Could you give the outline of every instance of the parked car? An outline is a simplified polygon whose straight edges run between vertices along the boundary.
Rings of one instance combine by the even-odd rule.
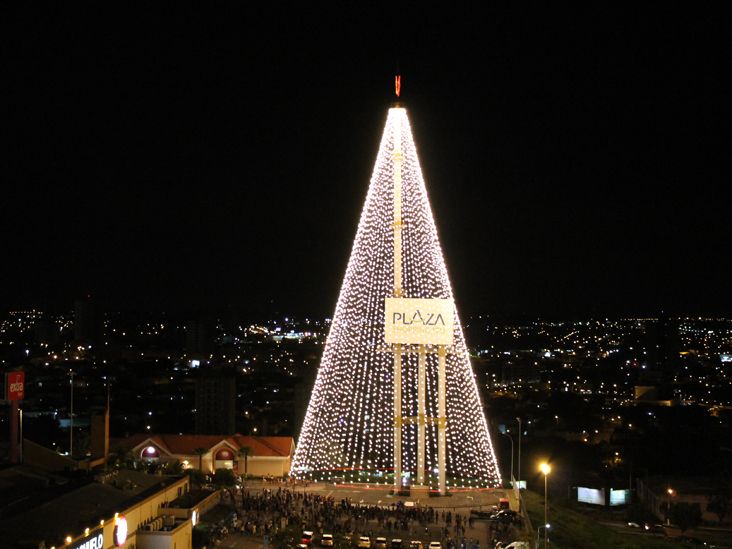
[[[358,541],[357,544],[357,548],[362,549],[370,549],[371,547],[371,541],[369,537],[367,536],[361,536]]]
[[[397,538],[393,539],[392,538],[390,545],[390,549],[402,549],[402,540]]]
[[[374,545],[374,549],[387,549],[387,542],[386,538],[382,537],[376,537]]]
[[[310,545],[312,542],[313,536],[313,532],[311,531],[303,531],[301,538],[301,544],[306,545]]]
[[[644,526],[644,531],[657,534],[668,535],[664,524],[654,524],[646,523]]]
[[[431,541],[429,544],[429,549],[442,549],[442,547],[441,542],[437,541]]]
[[[423,549],[423,545],[421,541],[415,540],[414,540],[410,542],[409,548],[412,549]]]
[[[492,516],[493,520],[495,520],[503,523],[507,523],[514,524],[520,522],[521,519],[517,512],[509,509],[505,509],[499,511]]]
[[[497,509],[493,511],[488,511],[472,510],[471,509],[470,514],[473,518],[484,519],[489,519],[493,518],[493,515],[498,511]]]
[[[333,535],[331,534],[322,534],[320,542],[320,546],[323,547],[332,547],[334,546],[334,542]]]

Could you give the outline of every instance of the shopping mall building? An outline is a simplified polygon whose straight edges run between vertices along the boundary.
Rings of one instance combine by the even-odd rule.
[[[44,475],[26,465],[4,470],[0,473],[0,483],[16,484],[22,498],[26,499],[25,511],[0,519],[3,547],[19,548],[92,549],[108,549],[118,547],[129,549],[190,549],[192,545],[192,529],[200,515],[220,500],[217,492],[189,507],[176,503],[190,500],[184,497],[189,491],[189,477],[167,477],[126,470],[97,474],[92,482],[82,482],[76,489],[61,485],[52,487],[53,482],[73,483],[60,476]],[[36,505],[32,504],[35,498],[47,499],[49,491],[61,494]],[[42,485],[34,488],[35,481]]]

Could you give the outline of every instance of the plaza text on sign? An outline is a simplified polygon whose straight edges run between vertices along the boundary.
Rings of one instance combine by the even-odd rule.
[[[452,344],[454,319],[452,300],[448,299],[387,298],[385,302],[385,342],[393,344],[411,344],[448,345]]]

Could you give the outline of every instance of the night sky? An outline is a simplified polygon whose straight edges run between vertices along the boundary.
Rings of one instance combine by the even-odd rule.
[[[78,296],[91,295],[109,309],[172,310],[224,309],[330,315],[334,308],[390,102],[397,67],[459,308],[465,312],[554,317],[639,314],[732,314],[730,131],[732,116],[730,12],[633,10],[620,7],[469,12],[451,4],[424,13],[418,2],[383,9],[369,3],[341,3],[337,9],[297,12],[284,9],[255,9],[242,2],[205,2],[198,11],[182,11],[178,3],[151,10],[150,5],[19,4],[3,8],[2,60],[3,66],[2,256],[0,306],[69,309]]]

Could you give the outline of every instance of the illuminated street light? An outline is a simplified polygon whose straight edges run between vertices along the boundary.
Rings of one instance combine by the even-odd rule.
[[[549,524],[545,524],[543,525],[539,525],[537,529],[536,538],[537,536],[537,542],[536,546],[538,547],[538,540],[540,536],[540,533],[542,529],[546,532],[552,526]]]
[[[669,487],[667,489],[666,522],[667,525],[670,525],[670,498],[676,494],[675,490]]]
[[[547,486],[547,482],[548,476],[551,471],[551,467],[547,462],[541,463],[539,468],[544,477],[545,482],[544,483],[544,523],[545,527],[544,534],[544,549],[547,549],[548,545],[548,507]]]

